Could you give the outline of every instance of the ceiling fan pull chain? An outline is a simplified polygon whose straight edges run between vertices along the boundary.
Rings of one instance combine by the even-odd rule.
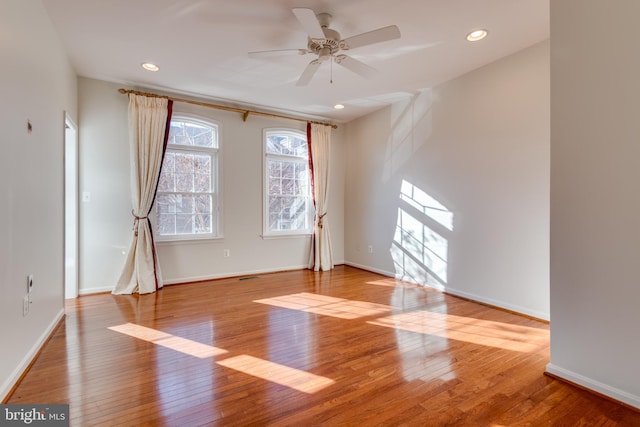
[[[333,82],[333,65],[334,59],[332,55],[330,63],[330,84],[334,83]]]

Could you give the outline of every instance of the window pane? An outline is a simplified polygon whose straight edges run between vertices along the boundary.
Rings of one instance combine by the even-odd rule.
[[[169,144],[189,146],[188,150],[175,147],[169,148],[165,154],[155,204],[156,224],[158,233],[163,236],[185,236],[199,234],[209,234],[218,229],[217,211],[213,209],[214,203],[218,206],[216,182],[217,162],[217,154],[209,149],[218,147],[218,128],[204,123],[178,119],[171,122],[169,136]]]
[[[211,192],[211,179],[210,175],[205,175],[197,174],[194,178],[194,192],[199,193],[206,193]]]
[[[198,146],[207,147],[213,147],[213,134],[211,128],[203,128],[201,129],[194,129],[194,132],[192,134],[192,138],[194,142],[194,145]]]
[[[302,230],[307,229],[307,214],[306,197],[273,196],[269,198],[269,225],[272,230]]]
[[[188,213],[190,214],[194,212],[194,208],[193,197],[191,196],[184,196],[184,195],[179,197],[179,202],[176,202],[176,206],[175,204],[177,214],[178,213]]]
[[[268,163],[269,174],[268,187],[269,194],[308,195],[308,167],[303,162],[287,162],[270,160]]]
[[[306,138],[302,138],[296,135],[287,133],[267,133],[266,140],[266,153],[271,154],[279,154],[304,158],[308,158],[308,147]]]
[[[279,161],[269,160],[268,162],[268,166],[269,176],[279,178],[281,175],[281,169],[282,171],[281,162]]]
[[[272,154],[281,154],[282,152],[280,144],[280,140],[282,139],[279,135],[269,134],[267,136],[266,151],[267,153]]]
[[[211,167],[212,161],[212,156],[204,155],[195,155],[194,158],[194,192],[199,193],[207,192],[207,193],[212,191]]]
[[[194,155],[194,172],[198,174],[211,174],[211,156],[207,155]]]
[[[180,121],[172,120],[170,130],[168,144],[184,145],[204,147],[217,148],[217,127],[212,127],[192,122]]]
[[[193,234],[193,215],[189,214],[176,214],[176,234]]]
[[[290,230],[300,230],[306,228],[306,198],[302,197],[292,197],[287,200],[287,204],[285,208],[286,215],[290,222]]]
[[[265,219],[267,231],[307,231],[310,227],[310,193],[308,161],[308,147],[305,135],[301,133],[282,131],[266,132],[265,139],[266,166],[265,177],[266,206]],[[292,160],[284,159],[280,156],[287,156]]]
[[[306,163],[298,162],[295,169],[296,173],[296,177],[299,179],[307,179],[308,177],[308,166]]]
[[[195,197],[195,212],[199,214],[210,214],[212,211],[212,195],[199,195]]]
[[[175,171],[179,173],[194,173],[194,155],[186,153],[175,153]]]
[[[157,214],[166,213],[175,213],[175,195],[166,195],[158,194],[155,202],[156,210]]]
[[[211,233],[211,215],[207,214],[199,214],[195,216],[194,227],[194,233]]]
[[[270,230],[279,231],[282,229],[278,227],[279,225],[279,221],[280,217],[279,213],[277,213],[271,212],[269,216],[269,228]]]
[[[176,191],[181,192],[192,192],[194,188],[193,174],[184,174],[180,173],[175,175],[176,183]]]
[[[306,181],[297,180],[293,182],[295,183],[294,193],[295,195],[302,196],[306,195],[308,192],[307,188]]]
[[[170,172],[163,172],[160,177],[158,185],[158,191],[163,192],[169,192],[175,190],[175,175]]]
[[[157,222],[158,232],[162,235],[171,235],[175,234],[175,214],[157,214]]]
[[[307,140],[296,137],[292,137],[292,146],[295,152],[296,157],[297,156],[304,157],[308,157],[308,147]]]
[[[175,167],[175,153],[173,152],[167,151],[165,154],[163,161],[162,170],[164,172],[173,172]]]
[[[278,195],[282,194],[282,180],[273,178],[269,180],[269,194],[272,195]]]
[[[295,193],[295,180],[291,179],[283,179],[282,182],[282,194],[290,195],[294,195]]]
[[[270,207],[269,212],[269,226],[270,230],[278,231],[286,229],[285,224],[283,224],[283,216],[282,218],[283,211],[281,208],[281,198],[270,198],[269,203]]]
[[[295,177],[295,167],[296,163],[292,162],[282,162],[282,174],[283,178],[286,178],[291,179]]]

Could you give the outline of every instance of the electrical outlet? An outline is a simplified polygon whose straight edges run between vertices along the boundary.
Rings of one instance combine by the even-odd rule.
[[[27,316],[29,312],[29,309],[30,303],[28,295],[25,295],[23,299],[23,317]]]
[[[223,256],[226,257],[230,257],[230,250],[228,249],[224,249],[223,252]]]

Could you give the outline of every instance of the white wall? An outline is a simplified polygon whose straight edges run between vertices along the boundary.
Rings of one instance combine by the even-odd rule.
[[[4,398],[63,313],[64,286],[63,281],[63,234],[64,214],[63,181],[64,125],[65,111],[76,121],[76,78],[41,1],[3,0],[0,4],[0,56],[2,60],[0,71],[0,123],[2,130],[0,164],[0,297],[0,334],[3,344],[0,348],[0,399]],[[29,314],[23,317],[22,307],[28,274],[33,274],[34,284]],[[32,133],[27,132],[27,121],[32,123]]]
[[[79,232],[79,293],[83,294],[112,289],[120,275],[130,243],[132,226],[130,187],[127,115],[127,97],[116,92],[120,85],[82,78],[78,78],[79,134],[79,188],[81,195],[79,210],[80,221]],[[89,201],[83,200],[82,194],[89,196]]]
[[[638,337],[640,290],[638,267],[640,259],[640,102],[640,59],[636,41],[637,18],[640,14],[640,1],[622,0],[613,3],[590,0],[566,0],[551,3],[551,84],[552,90],[551,135],[551,362],[547,368],[549,372],[640,408],[640,341]]]
[[[223,209],[223,239],[188,243],[159,243],[158,254],[165,284],[305,267],[308,259],[309,238],[262,239],[262,128],[283,127],[304,130],[305,124],[287,120],[250,116],[244,123],[241,114],[175,102],[174,113],[185,112],[216,120],[221,126]],[[80,192],[91,192],[91,202],[81,204],[81,256],[80,293],[88,293],[112,289],[120,274],[131,237],[132,222],[129,189],[129,156],[127,122],[127,97],[116,92],[120,85],[80,77],[79,82],[80,134]],[[344,259],[344,165],[343,128],[332,132],[332,148],[330,222],[335,259],[340,264]],[[230,249],[231,257],[223,258],[223,249]]]
[[[349,124],[346,185],[346,261],[350,264],[432,285],[452,293],[545,319],[549,316],[549,45],[548,40],[429,90],[422,91],[406,102],[393,105]],[[399,216],[406,235],[401,239],[398,232]],[[419,211],[418,203],[438,208]]]

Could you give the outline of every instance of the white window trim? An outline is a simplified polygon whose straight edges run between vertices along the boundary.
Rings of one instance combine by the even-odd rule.
[[[154,233],[154,240],[160,244],[199,242],[210,240],[220,240],[224,238],[223,231],[223,211],[222,202],[223,198],[222,171],[222,126],[218,121],[205,117],[189,113],[179,113],[173,112],[171,120],[181,121],[182,120],[194,122],[194,123],[217,128],[217,148],[201,147],[196,147],[181,145],[173,145],[167,144],[166,150],[182,151],[189,152],[206,152],[211,153],[216,162],[215,166],[216,170],[212,176],[214,193],[218,196],[214,198],[212,210],[216,210],[217,220],[212,225],[212,233],[180,235],[162,235],[159,233]],[[157,230],[157,223],[155,203],[149,216],[154,230]]]
[[[273,231],[269,230],[268,203],[269,198],[268,189],[268,179],[267,174],[268,170],[267,159],[279,158],[289,160],[296,157],[291,156],[272,154],[267,154],[266,148],[267,146],[267,134],[272,133],[289,133],[307,139],[306,132],[296,129],[288,128],[265,128],[263,131],[262,145],[263,149],[263,171],[262,175],[263,185],[263,224],[262,239],[287,238],[304,238],[313,234],[313,220],[314,216],[313,197],[309,193],[309,204],[307,213],[309,228],[304,230],[282,231]]]

